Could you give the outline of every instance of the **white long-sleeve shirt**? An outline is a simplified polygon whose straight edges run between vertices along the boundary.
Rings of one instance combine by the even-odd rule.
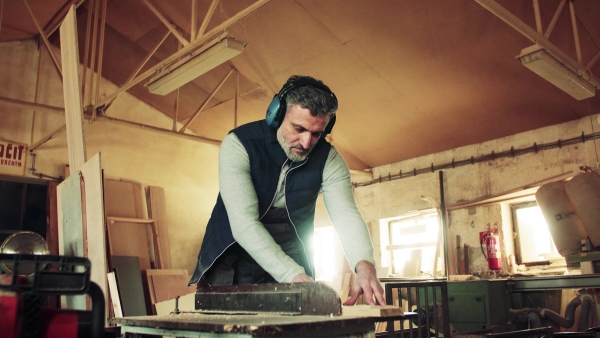
[[[221,145],[219,155],[219,180],[220,192],[227,211],[234,239],[249,253],[260,266],[279,282],[288,283],[297,275],[306,271],[281,250],[259,220],[259,207],[256,193],[251,179],[249,157],[244,147],[235,134],[230,133],[224,139]],[[332,146],[324,168],[321,189],[327,211],[336,231],[350,265],[354,269],[357,263],[363,259],[375,265],[372,242],[365,222],[358,210],[353,195],[349,169],[344,159]],[[280,183],[274,207],[284,207],[283,190]]]

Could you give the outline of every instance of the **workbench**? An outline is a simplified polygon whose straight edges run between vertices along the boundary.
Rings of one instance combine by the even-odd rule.
[[[382,318],[339,316],[295,316],[270,314],[266,315],[230,315],[204,314],[195,312],[187,313],[182,313],[163,316],[149,316],[114,318],[110,319],[111,323],[121,325],[121,337],[158,336],[216,338],[238,338],[261,337],[265,338],[288,337],[308,337],[312,338],[325,337],[375,337],[375,322]]]
[[[406,313],[401,308],[392,306],[349,306],[343,315],[340,298],[334,290],[322,283],[276,284],[242,285],[197,288],[195,297],[194,311],[180,311],[177,299],[173,311],[167,315],[112,318],[109,322],[121,326],[121,334],[123,338],[128,337],[151,336],[240,338],[255,337],[271,338],[286,337],[375,337],[375,322],[405,319]]]

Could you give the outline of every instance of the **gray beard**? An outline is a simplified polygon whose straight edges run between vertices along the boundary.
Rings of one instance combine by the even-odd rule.
[[[291,150],[291,147],[285,142],[281,128],[277,128],[277,139],[281,147],[286,155],[291,161],[296,162],[301,162],[305,160],[308,156],[310,152],[306,153],[305,155],[293,154]]]

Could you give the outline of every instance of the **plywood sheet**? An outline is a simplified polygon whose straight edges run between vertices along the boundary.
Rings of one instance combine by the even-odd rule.
[[[135,256],[139,258],[140,266],[142,270],[151,269],[149,246],[147,240],[147,224],[133,223],[107,222],[109,248],[111,256]],[[114,264],[110,266],[114,268]]]
[[[104,189],[105,211],[107,216],[134,218],[146,218],[146,214],[143,201],[144,197],[141,183],[128,180],[107,179],[104,180]]]
[[[152,276],[159,275],[187,275],[189,270],[185,269],[148,269],[143,271],[143,275],[146,280],[148,285],[150,289],[154,288],[152,281]],[[156,303],[155,299],[153,298],[154,294],[151,295],[152,303]]]
[[[116,276],[123,316],[145,316],[147,313],[143,291],[139,258],[134,256],[112,256],[111,258],[112,266]]]
[[[149,269],[145,270],[142,270],[142,276],[144,283],[144,290],[146,297],[147,308],[151,310],[155,315],[153,304],[157,303],[154,291],[154,285],[151,277],[155,275],[187,275],[188,271],[185,269]]]
[[[195,293],[196,289],[196,285],[188,286],[188,283],[191,277],[190,275],[155,275],[150,277],[154,286],[155,302],[159,302],[175,298],[177,296],[183,296],[190,293]]]
[[[58,202],[60,211],[59,216],[59,255],[76,256],[83,257],[83,238],[82,219],[83,219],[80,181],[78,175],[73,175],[63,181],[58,187],[59,200]]]
[[[109,272],[107,275],[108,285],[109,287],[110,299],[114,315],[115,318],[123,317],[123,315],[117,282],[115,272]]]

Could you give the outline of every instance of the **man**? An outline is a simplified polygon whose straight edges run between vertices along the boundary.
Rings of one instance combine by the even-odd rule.
[[[315,204],[319,193],[323,193],[325,204],[351,266],[355,269],[356,278],[346,305],[354,304],[362,293],[370,305],[385,304],[382,287],[376,276],[373,248],[366,225],[355,204],[348,167],[344,160],[324,138],[334,126],[338,106],[337,99],[331,90],[320,81],[308,76],[291,76],[267,109],[266,119],[250,123],[234,129],[222,141],[219,158],[219,179],[220,193],[208,224],[198,259],[198,263],[190,284],[201,282],[210,286],[243,284],[314,282],[314,271],[310,239],[314,231]]]

